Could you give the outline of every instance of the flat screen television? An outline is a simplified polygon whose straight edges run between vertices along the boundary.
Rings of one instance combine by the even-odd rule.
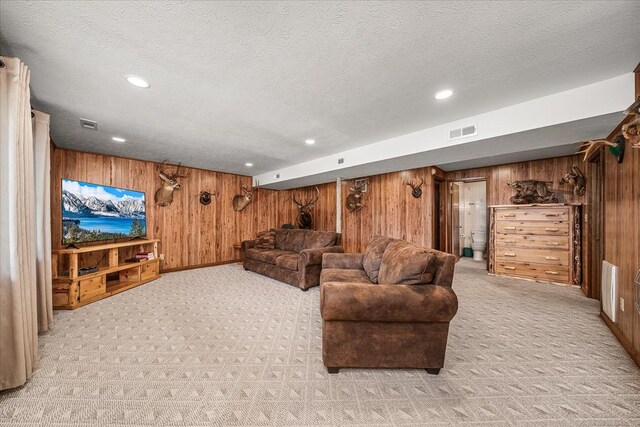
[[[66,179],[62,179],[62,244],[71,244],[131,238],[146,236],[146,214],[145,193],[131,190]]]

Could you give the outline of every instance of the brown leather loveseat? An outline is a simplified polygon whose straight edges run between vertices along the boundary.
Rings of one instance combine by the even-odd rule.
[[[456,259],[453,255],[431,249],[423,248],[404,241],[375,235],[368,245],[364,254],[324,254],[321,278],[321,314],[323,321],[323,362],[330,373],[337,373],[340,368],[423,368],[432,374],[438,374],[444,363],[448,335],[449,323],[457,312],[458,300],[451,287]]]
[[[314,286],[318,286],[322,262],[322,256],[326,253],[339,253],[343,252],[340,233],[325,231],[320,231],[297,229],[275,229],[260,234],[258,239],[243,241],[241,245],[244,269],[256,272],[298,287],[305,291]]]

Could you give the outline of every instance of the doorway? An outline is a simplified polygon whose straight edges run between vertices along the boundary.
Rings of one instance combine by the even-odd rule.
[[[458,257],[467,257],[486,264],[488,234],[487,197],[486,180],[475,179],[475,180],[451,182],[451,231],[452,253]]]

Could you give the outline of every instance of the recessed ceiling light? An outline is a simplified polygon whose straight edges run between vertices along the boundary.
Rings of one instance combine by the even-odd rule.
[[[150,87],[150,83],[143,78],[138,76],[132,75],[127,75],[126,78],[129,83],[134,86],[140,88],[148,88]]]
[[[440,100],[442,100],[448,98],[453,95],[453,90],[449,89],[445,89],[440,91],[435,94],[435,99]]]
[[[119,137],[116,136],[112,137],[112,140],[116,142],[122,143],[126,142],[126,139]]]
[[[311,145],[315,144],[315,139],[306,139],[305,142],[306,144]]]
[[[248,162],[244,164],[246,165],[244,166],[251,167],[253,166],[253,163]]]

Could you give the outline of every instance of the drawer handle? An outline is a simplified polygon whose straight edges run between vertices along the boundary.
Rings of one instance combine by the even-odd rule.
[[[516,257],[516,255],[517,254],[508,252],[503,254],[505,255],[503,256],[510,257]]]
[[[559,228],[545,228],[545,231],[555,232],[559,231]]]
[[[516,267],[506,266],[504,266],[504,269],[507,270],[516,270]]]
[[[510,226],[505,226],[504,229],[507,230],[516,230],[516,227]]]
[[[559,260],[559,257],[550,256],[546,256],[545,259],[548,260],[552,260],[556,261]]]
[[[558,275],[560,274],[556,271],[545,271],[546,274],[553,275]]]
[[[504,217],[514,217],[517,215],[514,213],[506,213],[505,212]]]
[[[547,245],[557,246],[561,243],[557,242],[547,241],[549,242],[544,243]]]
[[[556,213],[546,213],[545,216],[550,217],[556,217],[560,216],[560,214]]]
[[[516,243],[516,241],[514,240],[505,240],[505,243]]]

